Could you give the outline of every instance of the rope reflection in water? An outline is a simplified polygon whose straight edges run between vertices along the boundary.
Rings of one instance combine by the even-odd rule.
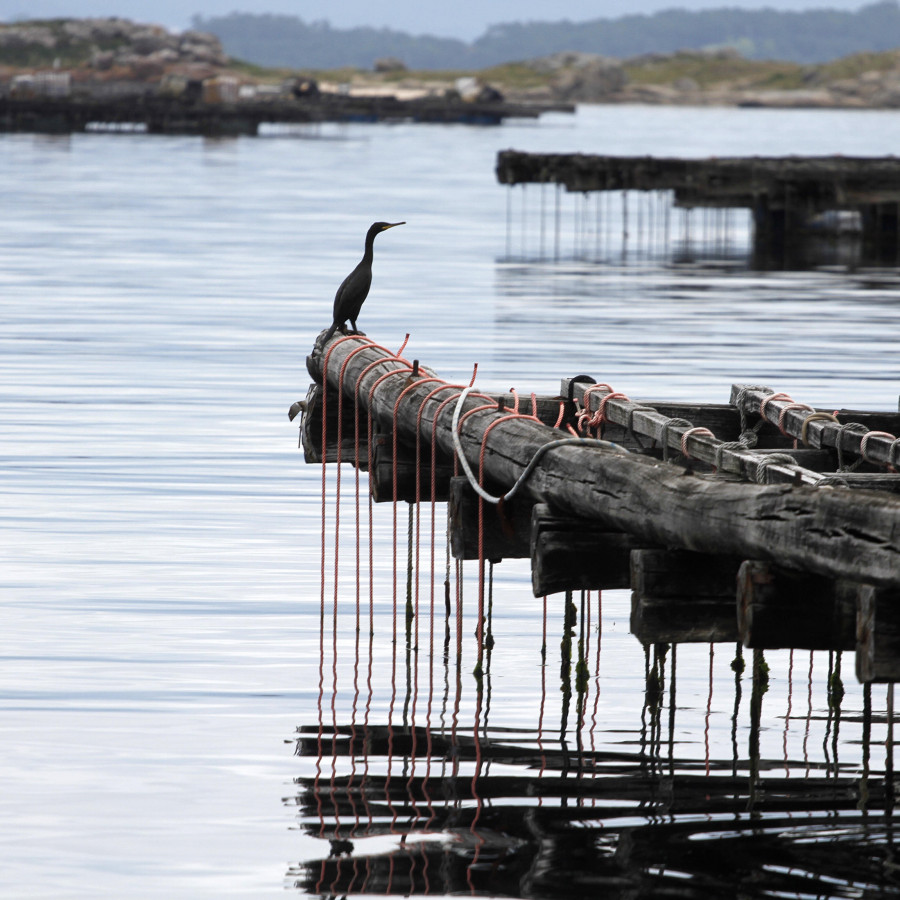
[[[570,260],[602,264],[652,267],[667,263],[688,264],[729,263],[746,265],[753,251],[753,223],[749,210],[703,207],[696,209],[675,204],[674,192],[664,190],[623,190],[568,194],[560,184],[521,184],[507,188],[505,260],[516,262],[556,262]]]

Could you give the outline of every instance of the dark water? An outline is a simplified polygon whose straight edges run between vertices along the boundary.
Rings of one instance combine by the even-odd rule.
[[[493,182],[494,156],[501,148],[666,154],[890,153],[900,139],[900,120],[888,113],[726,111],[614,108],[491,129],[359,126],[227,141],[116,135],[0,138],[0,310],[0,581],[3,634],[0,675],[0,879],[11,897],[182,897],[483,892],[510,895],[849,896],[895,892],[892,743],[888,690],[856,685],[851,654],[769,652],[766,692],[747,652],[737,674],[735,646],[685,645],[647,653],[628,632],[628,593],[575,596],[576,618],[567,622],[563,597],[532,598],[527,565],[507,560],[493,569],[492,648],[481,694],[473,677],[476,581],[471,563],[461,576],[462,619],[457,621],[456,572],[447,620],[442,509],[437,509],[433,566],[430,509],[422,509],[418,563],[409,590],[419,608],[407,631],[407,511],[380,504],[373,512],[371,574],[364,483],[358,589],[354,474],[343,469],[338,578],[334,577],[336,467],[328,467],[323,584],[321,470],[304,464],[286,408],[306,391],[305,356],[328,317],[335,286],[358,258],[365,229],[376,218],[409,223],[378,238],[375,284],[359,324],[374,338],[422,360],[448,379],[468,379],[477,361],[480,387],[556,392],[560,376],[587,372],[636,398],[724,401],[733,382],[767,383],[813,405],[897,408],[896,271],[751,272],[740,264],[740,221],[729,223],[733,265],[663,265],[635,238],[636,255],[623,260],[601,252],[575,198],[565,198],[558,260],[537,252],[540,231],[523,238],[522,217],[537,224],[538,193],[508,195]],[[566,631],[572,632],[571,660],[561,655]]]

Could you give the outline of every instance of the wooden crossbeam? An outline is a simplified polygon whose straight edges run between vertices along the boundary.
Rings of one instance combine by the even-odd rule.
[[[764,388],[734,384],[731,393],[731,402],[746,415],[760,417],[761,411],[766,421],[779,425],[782,430],[807,446],[818,448],[841,448],[842,452],[864,457],[867,462],[885,467],[900,465],[900,440],[893,434],[869,427],[850,429],[842,427],[855,422],[862,424],[861,418],[850,411],[836,411],[836,421],[815,415],[827,411],[804,408],[796,401],[790,398],[778,399],[778,395]],[[900,415],[891,417],[900,425]]]
[[[602,389],[586,392],[592,385],[578,381],[576,388],[580,388],[586,410],[594,414],[604,404],[604,415],[607,420],[649,438],[678,452],[688,451],[685,455],[717,468],[720,472],[732,474],[757,483],[783,483],[815,485],[822,477],[819,473],[804,468],[796,463],[772,459],[771,454],[754,450],[748,446],[735,446],[736,441],[724,441],[714,435],[696,431],[700,426],[685,419],[667,416],[646,403],[623,398],[604,399],[610,392]]]

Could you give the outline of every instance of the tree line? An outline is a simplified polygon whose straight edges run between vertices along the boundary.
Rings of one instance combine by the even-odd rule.
[[[651,14],[576,22],[566,20],[551,22],[505,23],[492,26],[474,42],[424,35],[415,36],[393,29],[365,27],[334,29],[327,21],[306,22],[299,17],[271,14],[232,13],[224,16],[193,16],[192,27],[218,36],[229,56],[259,65],[317,69],[347,67],[370,68],[377,58],[396,57],[413,69],[474,69],[540,57],[563,51],[578,51],[620,58],[685,50],[733,48],[749,59],[791,61],[801,63],[824,62],[854,53],[895,49],[900,41],[900,7],[897,0],[881,0],[854,11],[815,9],[795,12],[761,9],[722,8],[696,11],[670,9]]]

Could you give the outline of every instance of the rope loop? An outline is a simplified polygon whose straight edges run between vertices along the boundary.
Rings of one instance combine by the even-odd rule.
[[[887,432],[870,430],[863,436],[860,447],[861,458],[869,462],[866,450],[867,443],[870,438],[874,436],[889,438],[892,442],[891,447],[892,451],[894,444],[897,440],[896,436]]]
[[[896,470],[898,463],[896,456],[897,449],[900,444],[900,438],[896,438],[892,443],[889,449],[888,460],[889,467],[894,470]]]
[[[668,431],[671,427],[675,426],[692,428],[694,423],[682,418],[669,418],[662,424],[660,436],[660,441],[662,445],[663,455],[663,461],[668,462],[669,458]]]
[[[777,400],[780,401],[786,401],[793,403],[793,399],[789,394],[782,392],[777,392],[770,394],[761,401],[759,409],[759,414],[762,420],[766,419],[765,409],[769,402]]]
[[[550,442],[539,447],[514,484],[506,493],[499,497],[492,495],[483,489],[472,471],[461,444],[459,433],[460,415],[466,399],[473,388],[471,384],[459,394],[454,410],[451,428],[451,436],[457,457],[473,490],[486,501],[494,504],[510,501],[531,475],[541,458],[550,450],[563,445],[574,445],[598,447],[624,454],[629,452],[624,448],[611,442],[595,439],[585,439],[580,437],[566,438]]]
[[[722,467],[722,454],[726,451],[744,451],[748,449],[747,444],[741,440],[720,443],[716,448],[714,462],[715,468],[719,471]]]
[[[822,411],[813,412],[813,413],[804,419],[801,428],[801,433],[800,437],[801,441],[805,447],[809,447],[810,445],[807,439],[807,432],[808,426],[811,421],[828,421],[840,424],[836,415]]]
[[[589,397],[592,392],[600,390],[604,390],[609,394],[615,393],[609,384],[604,383],[592,385],[585,390],[582,399],[582,408],[577,417],[577,426],[579,431],[583,432],[589,427],[595,427],[600,421],[594,422],[595,415],[590,412],[589,405]]]
[[[819,480],[816,484],[817,487],[827,487],[840,486],[850,488],[851,486],[848,480],[845,476],[838,474],[829,474]]]
[[[693,458],[688,450],[687,441],[690,436],[697,435],[706,435],[715,438],[715,434],[706,427],[698,426],[690,428],[684,432],[681,437],[681,450],[683,455],[689,459]]]
[[[814,413],[813,407],[803,403],[792,402],[783,407],[780,412],[778,420],[778,428],[782,435],[786,437],[792,437],[792,435],[787,434],[784,429],[784,420],[787,412],[791,410],[806,410]]]
[[[606,415],[606,405],[610,399],[618,399],[630,401],[630,398],[625,394],[621,392],[612,392],[607,394],[601,399],[599,407],[591,422],[593,426],[599,425],[606,421],[609,421]]]
[[[850,432],[865,433],[867,430],[863,423],[853,422],[841,424],[836,442],[836,446],[838,466],[837,468],[839,472],[848,472],[853,471],[861,465],[862,457],[860,457],[852,464],[845,465],[843,457],[843,436],[845,432]]]
[[[788,454],[784,453],[772,453],[766,455],[759,459],[757,464],[756,479],[758,484],[768,484],[768,474],[767,470],[770,465],[783,465],[796,466],[796,460]]]
[[[745,402],[747,397],[750,392],[764,392],[773,393],[770,387],[762,385],[747,385],[740,388],[734,404],[738,410],[740,418],[740,429],[742,433],[748,431],[747,418],[747,413],[745,409]],[[754,427],[753,431],[758,431],[762,426],[762,419]]]

